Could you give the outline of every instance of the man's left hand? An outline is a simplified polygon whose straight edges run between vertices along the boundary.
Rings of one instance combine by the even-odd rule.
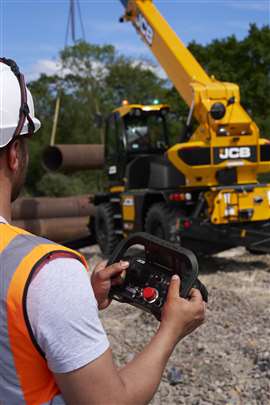
[[[108,261],[104,261],[97,265],[92,274],[91,278],[91,282],[94,293],[98,304],[98,308],[101,310],[106,308],[110,305],[111,301],[108,296],[109,291],[111,286],[118,285],[122,285],[125,272],[129,265],[130,262],[122,261],[115,263],[110,266],[106,267]]]

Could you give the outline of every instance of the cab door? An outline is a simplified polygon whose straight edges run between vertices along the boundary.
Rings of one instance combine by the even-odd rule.
[[[105,146],[106,168],[107,173],[109,180],[110,185],[122,185],[124,182],[124,177],[126,162],[125,138],[123,121],[119,113],[114,111],[108,118],[106,122],[105,141]]]

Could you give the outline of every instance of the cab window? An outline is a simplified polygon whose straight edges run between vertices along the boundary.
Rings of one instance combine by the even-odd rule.
[[[151,113],[147,112],[147,113],[140,111],[135,112],[127,114],[124,121],[125,123],[125,128],[127,143],[127,147],[128,151],[133,152],[153,152],[158,150],[162,148],[166,148],[167,144],[166,127],[165,118],[158,112]]]

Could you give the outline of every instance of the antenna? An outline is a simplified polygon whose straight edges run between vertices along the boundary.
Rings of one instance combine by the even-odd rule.
[[[69,37],[69,33],[71,36],[72,42],[75,43],[77,42],[79,38],[77,37],[76,26],[76,12],[78,15],[81,33],[81,37],[85,42],[85,31],[83,23],[82,15],[79,0],[70,0],[69,11],[67,23],[66,35],[65,42],[65,46],[67,46]]]
[[[71,38],[74,45],[78,40],[76,34],[76,9],[79,17],[80,26],[81,30],[82,38],[85,42],[85,32],[83,23],[81,10],[79,0],[70,0],[69,9],[66,32],[65,43],[65,48],[68,44],[69,33],[71,34]],[[50,141],[50,145],[54,145],[55,143],[56,134],[58,123],[60,109],[61,97],[61,87],[58,88],[58,93],[56,101],[52,128]]]

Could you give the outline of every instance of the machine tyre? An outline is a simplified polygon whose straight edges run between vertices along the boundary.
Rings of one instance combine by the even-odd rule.
[[[97,243],[98,243],[102,252],[105,256],[109,256],[113,251],[119,240],[115,232],[114,220],[113,215],[113,209],[110,203],[103,203],[98,206],[96,211],[95,222],[95,231]]]
[[[269,253],[267,252],[265,252],[251,248],[246,247],[247,252],[248,252],[254,255],[264,255]]]
[[[181,215],[180,210],[177,210],[170,207],[164,202],[160,202],[162,203],[157,203],[152,206],[149,210],[146,216],[145,223],[145,231],[162,239],[173,242],[180,242],[179,234],[178,236],[177,232],[176,225],[177,218]]]

